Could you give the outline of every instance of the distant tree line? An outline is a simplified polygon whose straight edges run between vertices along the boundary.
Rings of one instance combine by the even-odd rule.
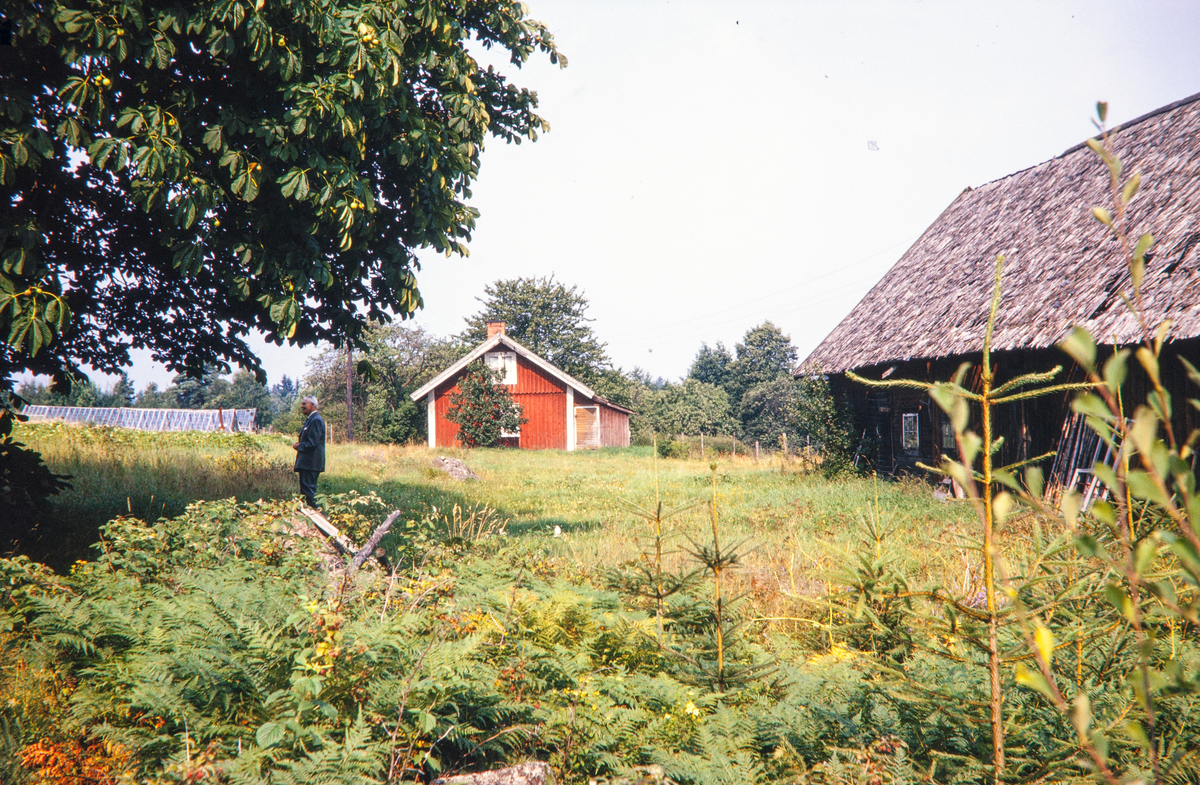
[[[88,379],[78,380],[68,395],[59,395],[36,383],[24,385],[19,392],[30,403],[87,406],[130,406],[152,408],[256,408],[260,426],[287,433],[298,431],[303,421],[298,402],[303,395],[315,395],[334,439],[346,439],[350,420],[355,441],[383,443],[422,441],[427,437],[425,405],[411,400],[410,394],[486,339],[486,322],[503,321],[509,336],[594,389],[604,398],[635,411],[631,422],[635,443],[649,444],[656,433],[661,441],[679,436],[733,436],[749,445],[757,441],[764,449],[808,445],[827,454],[848,452],[847,430],[822,376],[795,377],[798,352],[780,328],[768,320],[749,330],[731,351],[721,343],[701,345],[687,375],[676,383],[653,377],[639,367],[628,371],[615,367],[586,315],[588,301],[581,291],[549,277],[499,280],[486,287],[479,312],[467,318],[462,334],[440,338],[421,328],[400,323],[372,323],[348,357],[345,347],[329,347],[310,361],[305,376],[297,381],[286,376],[272,387],[260,384],[250,372],[240,370],[227,379],[214,369],[197,378],[177,376],[165,390],[152,383],[137,394],[124,373],[106,393]],[[349,379],[352,418],[347,417],[347,383]]]
[[[642,388],[636,395],[638,416],[634,421],[635,436],[644,441],[649,433],[665,436],[732,435],[749,444],[757,441],[764,449],[795,448],[806,445],[827,455],[843,458],[851,448],[846,418],[834,401],[827,380],[821,375],[795,376],[798,353],[789,336],[768,320],[748,331],[732,352],[719,341],[713,347],[703,342],[686,377],[679,382],[650,381],[645,374],[635,370],[630,379]]]

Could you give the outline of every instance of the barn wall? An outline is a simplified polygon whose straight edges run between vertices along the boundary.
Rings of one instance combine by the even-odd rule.
[[[512,396],[523,408],[524,415],[529,421],[521,428],[520,447],[524,449],[566,449],[566,394],[538,393]]]
[[[601,438],[601,446],[626,447],[630,445],[630,439],[629,416],[624,413],[600,404]]]
[[[835,399],[849,407],[855,429],[855,443],[862,442],[864,456],[878,472],[892,474],[915,470],[917,461],[936,466],[942,453],[953,450],[953,444],[943,444],[941,422],[945,415],[922,391],[899,388],[872,388],[850,381],[840,374],[829,377]],[[998,454],[997,466],[1035,458],[1056,449],[1074,397],[1072,391],[1055,394],[993,408],[993,431],[1005,440]],[[1166,345],[1160,363],[1162,380],[1173,401],[1173,427],[1180,442],[1200,424],[1200,412],[1184,402],[1189,398],[1200,397],[1200,389],[1190,383],[1180,357],[1200,367],[1200,339],[1191,339]],[[1067,356],[1057,349],[995,353],[996,386],[1025,373],[1048,371],[1056,366],[1064,366],[1053,383],[1082,382],[1085,375]],[[888,379],[913,379],[923,381],[945,381],[952,378],[964,357],[899,363]],[[1135,358],[1130,358],[1130,373],[1121,395],[1130,413],[1145,400],[1150,388]],[[920,449],[914,454],[904,452],[902,440],[902,416],[906,412],[918,413]],[[856,370],[864,378],[878,378],[889,365]],[[965,382],[969,388],[978,388],[978,356]],[[1112,352],[1111,347],[1100,347],[1100,363]],[[970,428],[980,430],[976,410]],[[1048,471],[1052,459],[1040,463]]]

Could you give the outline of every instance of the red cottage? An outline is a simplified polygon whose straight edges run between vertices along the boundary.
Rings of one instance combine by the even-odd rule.
[[[630,442],[629,416],[632,411],[601,398],[595,391],[507,336],[504,322],[488,322],[488,339],[411,395],[414,401],[426,400],[430,448],[457,446],[458,426],[446,418],[450,397],[457,389],[457,382],[469,364],[482,357],[488,366],[505,374],[503,381],[514,400],[521,405],[527,421],[519,433],[504,438],[504,444],[525,449],[588,449],[606,446],[628,446]]]

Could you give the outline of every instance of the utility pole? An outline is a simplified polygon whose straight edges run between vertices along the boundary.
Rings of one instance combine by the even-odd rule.
[[[347,442],[354,442],[352,414],[353,408],[353,382],[352,359],[352,345],[349,338],[347,338],[346,353],[346,391],[347,413]]]

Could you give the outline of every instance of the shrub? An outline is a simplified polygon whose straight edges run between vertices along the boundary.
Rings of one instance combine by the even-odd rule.
[[[459,441],[466,447],[488,447],[498,445],[503,434],[517,432],[528,420],[522,416],[522,409],[499,383],[498,374],[480,363],[472,363],[458,382],[458,390],[451,394],[447,419],[459,426]]]
[[[684,441],[676,439],[675,440],[663,439],[658,442],[657,446],[657,450],[660,457],[667,458],[686,459],[689,454],[689,449],[688,444]]]

